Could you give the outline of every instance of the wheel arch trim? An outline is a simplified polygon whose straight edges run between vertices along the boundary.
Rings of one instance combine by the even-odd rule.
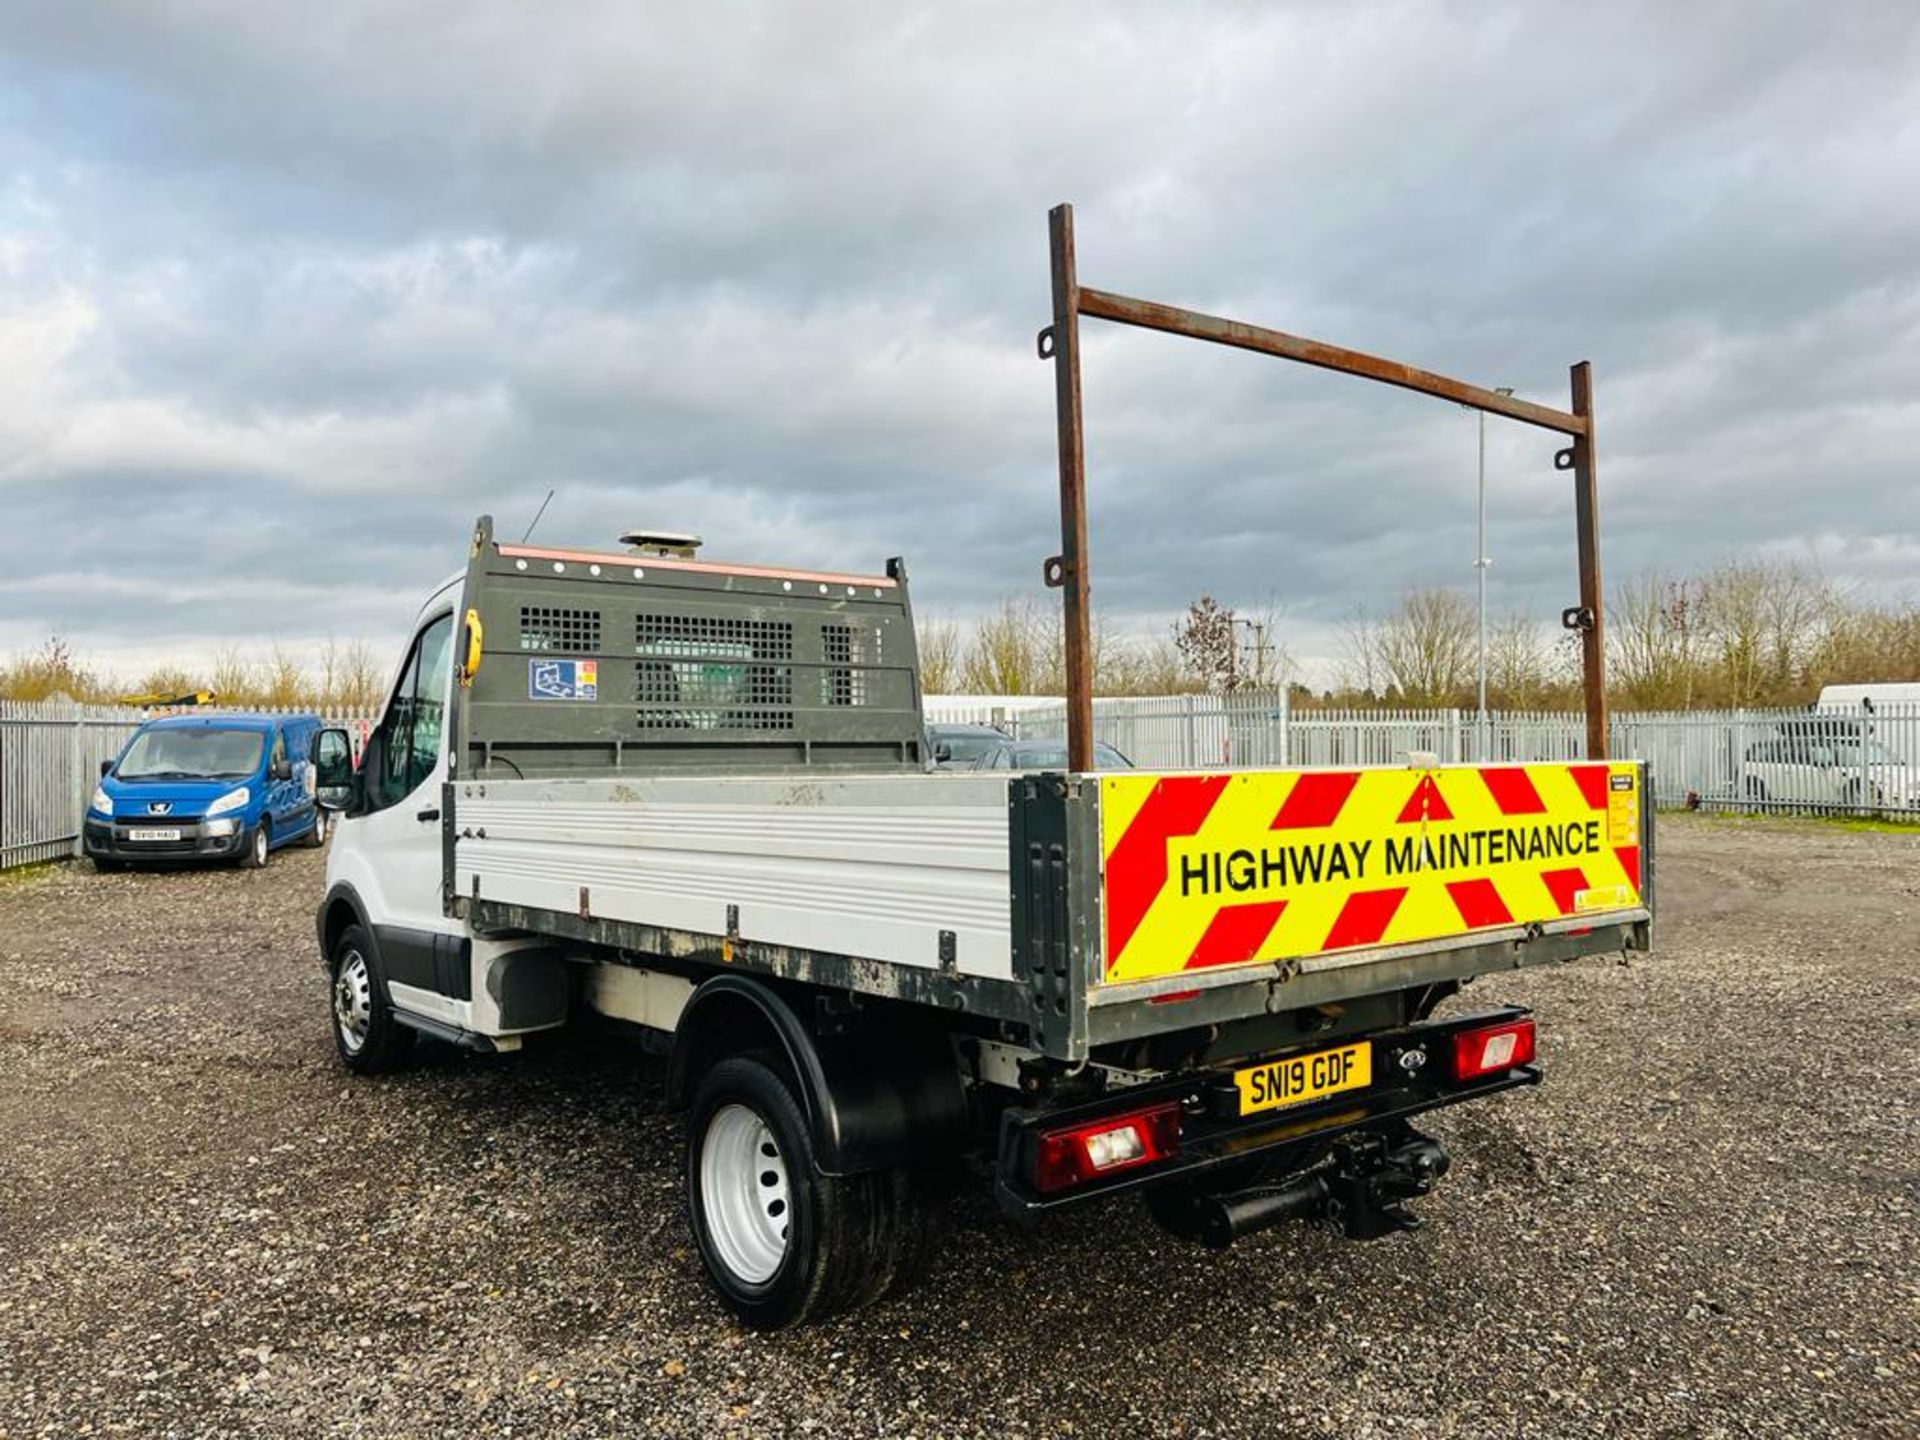
[[[970,1110],[958,1068],[944,1033],[917,1027],[885,1037],[869,1031],[820,1041],[785,996],[757,978],[727,973],[709,978],[695,989],[679,1019],[669,1064],[668,1095],[673,1104],[685,1107],[698,1080],[697,1067],[754,1047],[770,1033],[797,1083],[800,1103],[810,1128],[820,1169],[827,1174],[856,1174],[955,1152],[970,1132]]]
[[[333,944],[340,932],[355,923],[368,935],[370,948],[378,949],[365,904],[358,892],[348,881],[338,881],[328,889],[316,911],[316,931],[323,967],[331,969]],[[352,917],[342,920],[342,915]]]

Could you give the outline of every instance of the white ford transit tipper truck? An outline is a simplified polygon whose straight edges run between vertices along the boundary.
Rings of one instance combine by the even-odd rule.
[[[1139,1191],[1168,1228],[1216,1246],[1289,1216],[1316,1218],[1360,1239],[1402,1231],[1450,1158],[1412,1123],[1423,1113],[1537,1083],[1533,1019],[1521,1008],[1461,1006],[1454,997],[1468,977],[1648,945],[1652,906],[1652,827],[1643,768],[1633,762],[1113,773],[934,773],[927,750],[906,569],[854,574],[704,561],[671,544],[601,551],[498,542],[484,517],[472,532],[465,571],[430,595],[357,768],[344,731],[325,732],[317,749],[321,798],[341,811],[317,922],[340,1060],[361,1074],[397,1067],[421,1037],[492,1053],[593,1011],[642,1028],[668,1055],[670,1097],[687,1110],[687,1204],[702,1260],[722,1298],[748,1325],[774,1327],[875,1299],[910,1274],[928,1233],[930,1172],[971,1167],[1016,1217]]]

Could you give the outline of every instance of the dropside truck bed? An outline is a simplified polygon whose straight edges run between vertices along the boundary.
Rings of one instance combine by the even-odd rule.
[[[956,774],[467,780],[447,787],[451,904],[481,932],[542,934],[617,952],[770,977],[991,1023],[1048,1060],[1079,1065],[1101,1050],[1179,1032],[1450,984],[1482,973],[1646,947],[1651,916],[1651,842],[1638,763],[1067,775]],[[1328,812],[1275,831],[1293,796],[1341,788],[1355,811],[1377,791],[1389,801],[1391,819]],[[1422,793],[1477,798],[1484,814],[1399,818]],[[1193,823],[1191,837],[1161,834],[1170,813],[1208,801],[1237,812]],[[1174,853],[1172,864],[1142,876],[1135,852]],[[1505,814],[1495,801],[1518,785],[1522,814]]]

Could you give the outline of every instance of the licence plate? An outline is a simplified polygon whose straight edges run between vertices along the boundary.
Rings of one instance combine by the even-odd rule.
[[[128,839],[132,841],[149,841],[153,842],[178,841],[182,838],[182,831],[176,827],[140,827],[128,829]]]
[[[1320,1052],[1274,1060],[1235,1071],[1234,1080],[1239,1092],[1239,1114],[1244,1115],[1300,1104],[1334,1094],[1365,1088],[1371,1083],[1371,1042],[1363,1042]]]

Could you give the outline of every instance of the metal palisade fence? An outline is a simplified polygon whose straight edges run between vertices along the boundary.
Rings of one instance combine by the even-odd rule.
[[[1765,710],[1613,713],[1610,735],[1613,756],[1649,760],[1658,804],[1763,813],[1846,814],[1920,821],[1920,704]],[[1236,693],[1095,700],[1094,734],[1145,769],[1200,769],[1233,766],[1346,766],[1408,764],[1429,758],[1441,763],[1573,761],[1584,757],[1584,718],[1579,712],[1492,712],[1483,719],[1468,709],[1294,709],[1281,693]],[[928,722],[993,724],[1017,738],[1061,739],[1065,730],[1065,706],[1026,698],[929,697]]]
[[[1920,705],[1747,711],[1615,712],[1610,733],[1613,755],[1650,761],[1658,804],[1765,813],[1838,814],[1920,821]],[[1501,761],[1571,761],[1584,755],[1584,719],[1579,713],[1495,711],[1483,720],[1465,709],[1294,709],[1281,693],[1241,692],[1225,696],[1193,695],[1095,700],[1095,735],[1147,769],[1188,769],[1265,766],[1344,766]],[[59,702],[0,702],[0,869],[73,855],[101,761],[112,759],[150,711]],[[929,697],[928,722],[995,724],[1017,738],[1063,739],[1066,706],[1029,697]],[[375,717],[356,715],[326,717],[362,742]]]
[[[0,700],[0,870],[77,855],[83,818],[103,761],[113,760],[140,724],[157,712],[128,707],[83,705],[61,700],[27,703]],[[370,727],[370,716],[331,716],[325,723],[345,726],[355,738],[356,750]],[[212,709],[192,712],[213,715],[222,712]],[[281,713],[314,713],[291,708]],[[277,713],[255,709],[245,713]]]

